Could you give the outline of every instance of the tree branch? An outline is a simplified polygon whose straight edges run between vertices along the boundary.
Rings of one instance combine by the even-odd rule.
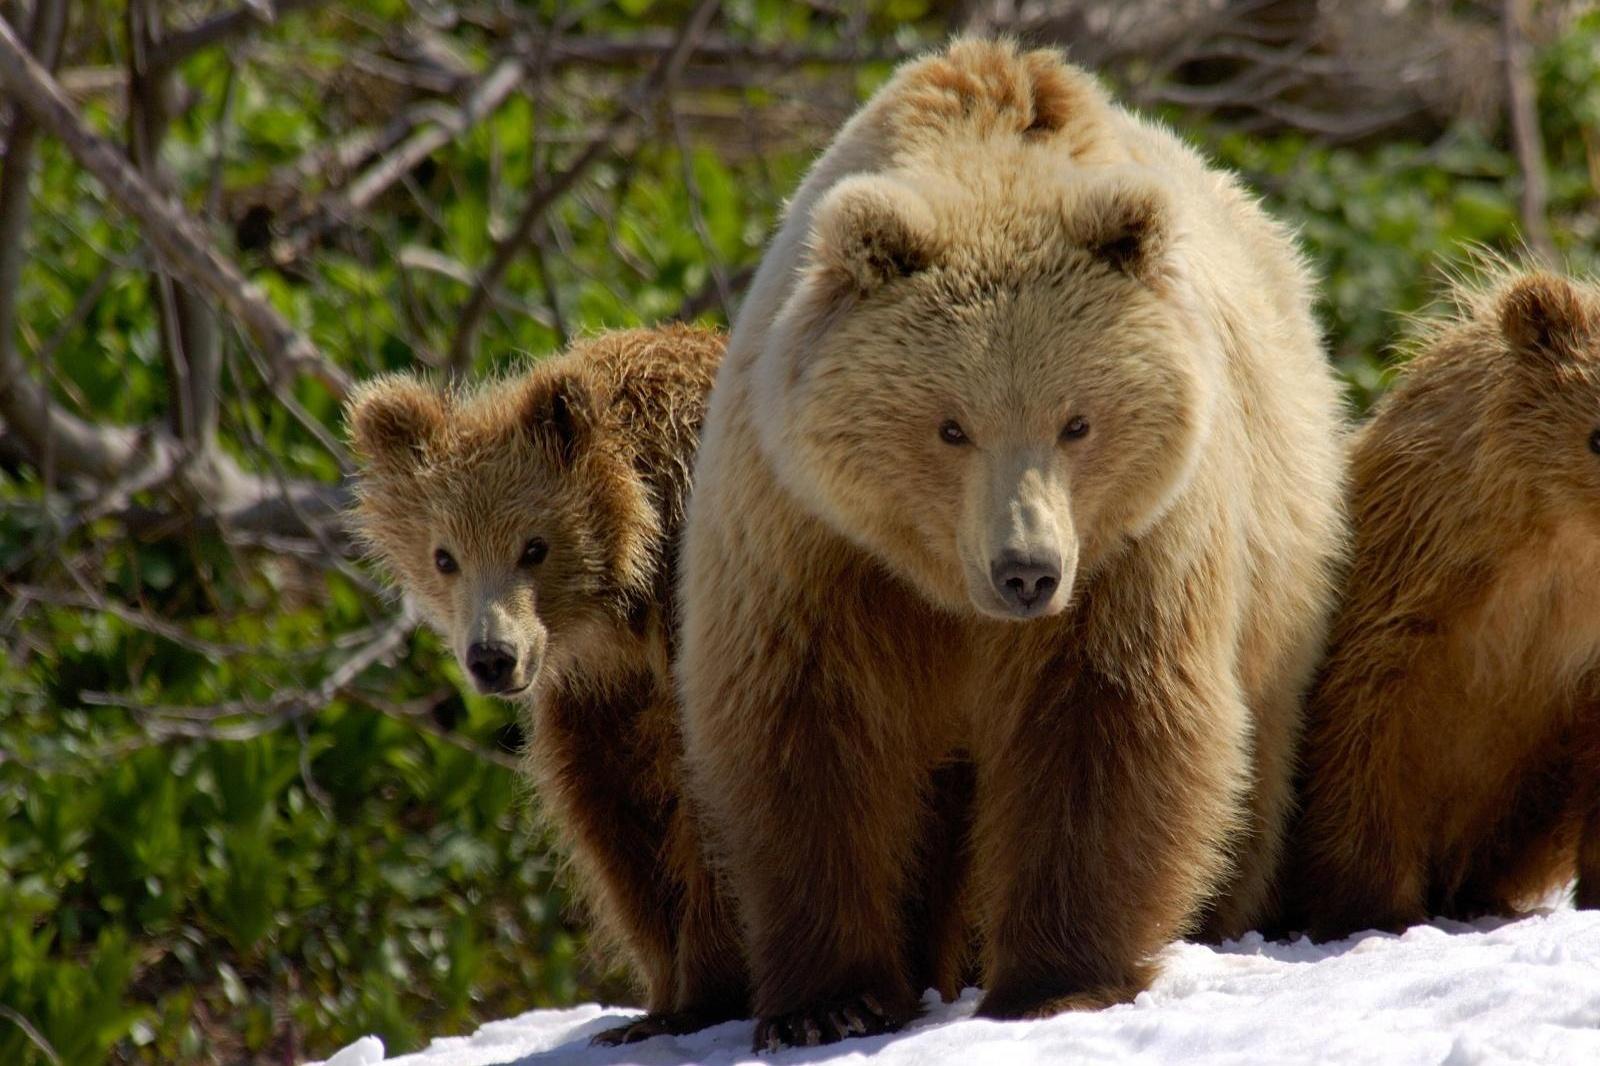
[[[1550,231],[1547,214],[1548,177],[1538,114],[1536,85],[1530,67],[1529,45],[1523,29],[1527,0],[1502,0],[1502,27],[1507,99],[1512,137],[1522,177],[1521,216],[1523,234],[1528,245],[1548,266],[1557,263],[1557,253]]]
[[[354,178],[343,191],[325,198],[293,236],[272,250],[273,261],[282,267],[305,256],[336,224],[357,217],[383,193],[415,169],[426,157],[458,138],[499,108],[527,78],[527,69],[521,59],[511,58],[499,62],[472,87],[458,107],[446,107],[430,100],[401,123],[409,121],[409,133],[401,127],[355,137],[345,146],[335,146],[335,153],[368,148],[384,152],[368,168]]]
[[[246,5],[229,12],[214,16],[169,36],[154,47],[146,57],[153,70],[168,70],[182,62],[195,52],[275,23],[276,19],[301,9],[316,6],[317,0],[274,0],[270,8],[272,17],[265,15],[261,4]]]
[[[493,300],[493,293],[549,206],[572,187],[595,161],[611,151],[620,134],[635,120],[638,109],[675,81],[693,48],[720,6],[719,0],[700,0],[680,31],[674,43],[632,93],[630,100],[615,112],[572,163],[550,180],[534,184],[512,229],[496,245],[463,311],[447,358],[452,374],[463,374],[470,366],[481,321]]]
[[[714,64],[790,67],[812,64],[820,66],[854,66],[865,61],[897,61],[913,55],[915,51],[890,45],[863,50],[852,46],[828,49],[747,43],[720,36],[706,35],[697,42],[694,50],[696,58]],[[628,66],[659,62],[662,56],[673,51],[677,38],[669,31],[642,31],[625,39],[567,37],[551,44],[548,63],[553,68],[572,66]]]
[[[34,381],[16,348],[17,321],[16,308],[30,216],[30,189],[37,127],[31,115],[19,107],[15,112],[0,179],[0,414],[29,452],[32,463],[50,474],[58,467],[71,476],[85,474],[100,479],[113,479],[135,462],[148,462],[157,467],[170,467],[175,456],[149,444],[144,434],[121,427],[97,427],[55,407],[47,388]],[[52,66],[58,57],[67,19],[65,0],[40,0],[30,34],[41,57]],[[9,25],[0,18],[0,30],[15,40]]]
[[[170,269],[214,298],[247,329],[273,365],[275,387],[302,373],[313,374],[341,399],[351,383],[347,374],[325,357],[307,337],[295,328],[245,277],[238,267],[213,247],[201,226],[176,204],[152,187],[112,144],[87,128],[52,76],[30,56],[9,24],[0,18],[0,82],[41,127],[59,139],[76,160],[99,181],[113,201],[134,220]]]

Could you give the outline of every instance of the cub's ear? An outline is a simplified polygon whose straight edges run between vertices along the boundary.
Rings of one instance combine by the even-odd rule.
[[[1115,270],[1150,285],[1157,285],[1167,273],[1173,228],[1171,205],[1164,191],[1152,186],[1118,182],[1086,191],[1068,209],[1069,229],[1075,240],[1093,256]]]
[[[839,182],[814,210],[811,249],[817,275],[839,294],[869,295],[891,280],[916,273],[932,263],[938,252],[935,218],[926,201],[914,189],[897,180],[875,175],[855,175]]]
[[[1508,346],[1514,355],[1524,359],[1546,361],[1567,359],[1582,348],[1593,326],[1579,294],[1571,282],[1553,274],[1538,272],[1517,279],[1509,286],[1499,302],[1499,326]]]
[[[409,375],[397,374],[381,377],[362,383],[347,401],[345,412],[354,450],[360,459],[373,467],[394,472],[405,472],[419,465],[429,445],[436,441],[446,423],[445,399],[440,392],[423,381]]]
[[[575,461],[589,441],[594,429],[597,411],[592,388],[586,380],[574,374],[565,373],[534,378],[529,383],[521,402],[521,423],[537,446],[545,450],[556,463],[566,465]]]

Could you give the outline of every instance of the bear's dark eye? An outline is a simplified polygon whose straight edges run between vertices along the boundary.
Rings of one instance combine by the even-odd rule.
[[[1589,446],[1592,452],[1600,456],[1600,429],[1596,429],[1591,435],[1589,439]]]
[[[533,538],[528,541],[521,554],[518,565],[523,568],[531,568],[540,564],[545,558],[548,553],[548,544],[540,538]]]
[[[955,420],[946,420],[939,428],[940,439],[945,443],[952,445],[960,445],[969,443],[969,438],[961,426]]]
[[[443,548],[438,548],[434,554],[434,563],[439,572],[446,575],[455,574],[459,568],[457,563],[453,556]]]
[[[1085,436],[1088,432],[1090,427],[1086,419],[1081,416],[1075,416],[1067,422],[1061,433],[1062,440],[1076,440]]]

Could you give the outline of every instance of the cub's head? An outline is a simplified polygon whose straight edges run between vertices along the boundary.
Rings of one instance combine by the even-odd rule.
[[[450,642],[464,672],[480,691],[510,698],[530,692],[534,683],[563,669],[599,628],[625,620],[630,605],[650,583],[656,534],[654,512],[627,456],[617,454],[596,389],[569,359],[558,358],[518,379],[488,383],[469,393],[443,391],[411,376],[389,376],[366,383],[351,398],[346,414],[360,467],[355,522],[358,535],[393,579]]]
[[[1195,467],[1209,418],[1211,365],[1221,361],[1204,320],[1193,312],[1177,248],[1182,239],[1168,194],[1148,179],[1123,170],[1076,178],[1049,152],[1006,171],[975,167],[971,176],[886,173],[845,179],[816,206],[804,272],[770,332],[755,386],[765,447],[789,488],[832,525],[883,560],[937,604],[1008,620],[1058,614],[1072,601],[1076,584],[1121,544],[1151,527],[1171,506]]]
[[[1574,507],[1600,524],[1600,286],[1538,271],[1514,277],[1502,285],[1491,314],[1504,349],[1513,364],[1497,439],[1509,442],[1515,450],[1514,462],[1528,480],[1545,488],[1548,501],[1555,511],[1570,513]]]

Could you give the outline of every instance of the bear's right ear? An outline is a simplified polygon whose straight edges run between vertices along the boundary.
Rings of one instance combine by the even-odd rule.
[[[533,380],[522,400],[521,423],[537,445],[546,450],[553,460],[560,465],[568,465],[578,457],[592,431],[595,413],[592,391],[585,380],[573,374],[562,374]]]
[[[837,294],[867,296],[893,279],[914,274],[931,264],[937,255],[936,221],[928,204],[915,190],[897,180],[875,175],[855,175],[842,180],[830,190],[814,211],[811,246],[812,260],[819,279]]]
[[[419,464],[429,444],[436,440],[445,425],[446,416],[443,399],[438,391],[419,379],[397,373],[361,383],[346,403],[346,416],[354,449],[358,457],[375,467],[395,472],[410,470]]]
[[[1513,354],[1521,358],[1536,361],[1565,360],[1582,347],[1593,326],[1580,295],[1570,281],[1553,274],[1538,272],[1517,279],[1506,291],[1499,302],[1499,324],[1501,332]]]

